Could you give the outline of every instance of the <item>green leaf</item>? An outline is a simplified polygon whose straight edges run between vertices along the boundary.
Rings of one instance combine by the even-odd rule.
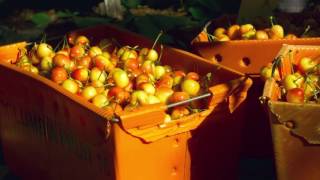
[[[135,8],[139,5],[141,4],[141,0],[121,0],[123,6],[127,7],[128,8]]]
[[[38,12],[40,13],[36,13],[32,16],[31,20],[36,26],[41,27],[46,27],[50,22],[51,24],[51,19],[49,15],[48,14],[43,12]]]
[[[57,17],[62,18],[68,18],[73,17],[79,14],[78,12],[63,11],[59,11],[56,13]]]
[[[150,16],[150,17],[155,24],[160,28],[164,30],[168,30],[176,28],[188,27],[192,27],[197,25],[197,23],[196,21],[192,21],[189,17],[181,16],[176,17],[172,16],[165,16],[153,15],[155,16]]]
[[[191,7],[190,8],[189,6],[188,11],[194,19],[199,20],[207,19],[207,16],[204,12],[203,8],[194,6]]]
[[[79,27],[85,27],[99,25],[103,24],[107,24],[113,21],[113,19],[106,17],[81,17],[75,16],[77,17],[73,17],[73,20],[75,24]]]
[[[160,31],[163,30],[164,27],[159,25],[158,23],[154,21],[154,19],[149,16],[141,16],[139,17],[135,17],[133,21],[129,26],[131,26],[130,29],[131,30],[136,32],[137,33],[147,37],[151,39],[152,40],[154,40]],[[164,34],[160,37],[159,41],[160,43],[165,44],[170,44],[174,43],[174,39],[168,34]]]
[[[221,5],[222,0],[198,0],[199,3],[203,6],[209,9],[214,12],[219,12],[224,10],[222,8]],[[223,0],[227,2],[229,1]]]
[[[155,24],[149,16],[143,16],[139,17],[135,17],[132,23],[132,25],[131,30],[133,27],[135,32],[136,30],[136,32],[144,35],[150,38],[154,38],[159,33],[161,29]]]

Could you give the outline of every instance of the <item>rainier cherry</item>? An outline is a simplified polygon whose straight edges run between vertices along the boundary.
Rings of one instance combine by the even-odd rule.
[[[91,58],[92,58],[100,54],[102,54],[102,50],[97,46],[93,46],[89,49],[88,54]]]
[[[317,62],[312,59],[308,57],[303,57],[298,63],[298,68],[300,72],[305,73],[306,73],[315,69],[317,64],[318,64]]]
[[[39,58],[43,58],[48,56],[52,56],[52,55],[54,52],[52,48],[49,44],[45,43],[40,43],[37,48],[37,52],[36,50],[37,55]]]
[[[40,69],[43,71],[49,71],[51,70],[53,66],[53,62],[51,61],[53,61],[51,57],[44,57],[40,63]]]
[[[231,40],[238,39],[240,36],[241,35],[240,30],[240,26],[236,24],[231,26],[227,29],[227,34]]]
[[[154,95],[156,90],[153,84],[149,83],[150,82],[146,82],[144,83],[140,83],[138,87],[140,89],[146,92],[147,94]]]
[[[288,90],[287,91],[286,98],[288,102],[293,103],[303,103],[304,101],[304,90],[301,88],[293,88]]]
[[[157,79],[157,80],[162,78],[166,73],[166,68],[165,70],[164,66],[157,65],[156,67],[155,65],[155,72],[154,70],[155,75],[154,73],[155,79]]]
[[[65,68],[57,66],[53,68],[51,72],[51,80],[59,84],[60,84],[68,78],[68,74]]]
[[[84,56],[78,59],[76,59],[76,65],[79,67],[91,68],[92,66],[92,61],[91,57],[87,55],[88,56]]]
[[[187,72],[186,79],[191,79],[197,81],[199,80],[199,74],[195,72],[189,72],[188,74]]]
[[[267,80],[269,78],[273,77],[277,80],[280,80],[280,76],[278,68],[275,68],[273,76],[272,73],[272,66],[271,64],[267,66],[263,66],[260,70],[260,75],[263,80]]]
[[[130,95],[128,92],[123,89],[119,87],[112,87],[108,92],[108,96],[113,102],[117,102],[117,103],[121,104],[125,102],[129,99]]]
[[[171,97],[174,92],[171,88],[165,87],[159,87],[161,88],[157,88],[155,93],[155,97],[156,95],[160,101],[161,102],[166,104],[166,102],[167,104],[170,97]]]
[[[178,106],[180,107],[176,107],[172,110],[171,114],[171,118],[173,119],[177,119],[181,118],[190,114],[190,111],[185,107],[184,107]]]
[[[124,71],[120,69],[116,69],[118,70],[114,70],[112,73],[112,77],[116,85],[117,86],[121,88],[125,88],[129,83],[129,79],[127,73]]]
[[[102,55],[98,55],[94,57],[93,60],[94,66],[100,69],[101,70],[107,70],[105,71],[110,72],[114,67],[114,66],[110,61],[110,59]]]
[[[74,40],[75,45],[88,46],[90,42],[88,38],[85,36],[81,35],[77,37],[76,36],[75,42]]]
[[[183,71],[179,70],[181,71],[174,71],[173,74],[173,84],[174,86],[180,84],[181,83],[183,79],[186,75]]]
[[[95,67],[91,69],[90,76],[90,80],[93,81],[98,81],[105,82],[107,77],[107,75],[103,70],[102,72],[99,68]]]
[[[287,90],[295,88],[300,88],[304,82],[304,78],[301,74],[297,73],[293,73],[295,74],[290,74],[285,76],[283,80],[283,85],[285,88]]]
[[[183,81],[181,85],[181,89],[185,92],[192,96],[195,96],[199,93],[200,89],[200,84],[196,81],[191,79],[187,79]]]
[[[79,87],[78,83],[71,79],[65,79],[67,80],[63,81],[62,86],[64,88],[70,92],[74,94],[76,94],[78,92],[79,88]]]
[[[96,89],[92,86],[86,86],[81,92],[81,96],[88,100],[92,99],[93,97],[97,95],[97,93]]]
[[[79,68],[75,70],[74,70],[71,75],[73,79],[74,78],[76,80],[81,81],[79,82],[84,82],[88,81],[89,77],[89,69],[85,68]]]
[[[96,106],[100,108],[102,108],[108,105],[109,104],[109,100],[108,100],[107,96],[106,96],[102,94],[100,94],[96,95],[92,100],[92,103]]]
[[[83,57],[85,55],[85,51],[84,47],[79,45],[77,45],[73,46],[70,50],[70,56],[71,58],[75,58],[75,59]]]
[[[131,96],[130,103],[132,105],[139,105],[137,104],[143,105],[148,104],[148,95],[145,91],[139,90],[135,91],[134,91]]]
[[[258,30],[257,32],[256,30],[255,39],[260,40],[264,40],[269,39],[269,37],[267,33],[268,32],[266,32],[262,30]]]
[[[155,104],[160,103],[160,102],[159,98],[153,95],[149,95],[147,99],[147,104]]]
[[[174,80],[169,74],[165,74],[160,80],[156,82],[156,86],[157,88],[164,87],[172,88],[173,86]]]
[[[63,54],[56,54],[53,58],[53,64],[56,66],[62,67],[66,67],[69,66],[70,62],[71,61],[69,57]]]

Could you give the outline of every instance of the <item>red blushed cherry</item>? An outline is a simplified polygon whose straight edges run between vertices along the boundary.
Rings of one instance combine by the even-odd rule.
[[[177,119],[181,118],[190,114],[190,112],[186,107],[182,107],[178,106],[180,107],[176,107],[172,110],[171,114],[171,118],[173,119]]]
[[[159,56],[157,51],[153,49],[146,48],[142,48],[139,53],[139,56],[142,57],[143,60],[149,60],[154,62],[154,61],[158,60],[158,58]]]
[[[164,87],[171,88],[173,87],[174,79],[168,74],[167,74],[163,76],[160,80],[156,82],[156,86],[157,88]]]
[[[94,66],[100,69],[100,70],[104,70],[108,72],[112,72],[111,71],[114,67],[114,66],[109,59],[109,58],[106,57],[102,55],[98,55],[96,56],[92,59],[93,61]]]
[[[74,78],[76,80],[81,81],[79,82],[84,82],[88,81],[89,77],[89,70],[86,68],[79,68],[75,70],[74,70],[71,75],[73,79]]]
[[[302,73],[304,74],[311,71],[315,70],[318,63],[319,62],[317,62],[311,58],[307,57],[303,57],[298,63],[298,70]]]
[[[62,54],[69,57],[70,52],[70,48],[66,48],[62,49],[56,52],[56,54]]]
[[[76,59],[83,57],[85,54],[85,50],[83,46],[79,45],[77,45],[73,46],[70,50],[70,57]]]
[[[305,98],[304,97],[304,89],[300,88],[292,88],[294,89],[289,89],[287,92],[286,96],[286,100],[291,103],[303,103]]]
[[[69,66],[71,61],[69,57],[63,54],[56,54],[53,58],[53,64],[56,66],[63,67],[67,67]]]
[[[173,85],[177,85],[181,83],[183,79],[186,75],[183,71],[179,70],[180,71],[174,71],[173,74]]]
[[[102,54],[102,50],[97,46],[93,46],[89,49],[88,54],[91,58],[92,58],[100,54]]]
[[[81,58],[76,60],[76,65],[79,67],[90,68],[88,69],[92,68],[92,61],[91,57],[87,55],[88,56],[84,56]]]
[[[153,74],[154,76],[155,72],[154,74],[155,70],[155,65],[153,61],[151,61],[147,60],[149,61],[144,61],[142,65],[141,66],[141,70],[145,73],[149,74]]]
[[[68,74],[65,68],[57,66],[53,68],[51,72],[51,76],[50,76],[52,81],[56,82],[56,83],[60,84],[68,78]]]
[[[86,36],[82,35],[81,35],[77,37],[76,37],[74,41],[74,44],[84,46],[88,46],[90,42],[88,38]]]
[[[132,59],[133,58],[129,59],[126,61],[125,60],[124,69],[126,69],[127,71],[131,71],[131,72],[139,68],[139,63],[137,59],[136,58]]]
[[[139,84],[146,83],[150,82],[149,76],[146,74],[142,74],[144,73],[140,74],[136,77],[135,82],[135,83],[138,88]]]
[[[169,101],[172,103],[178,102],[189,99],[190,97],[188,93],[180,91],[176,91],[178,92],[174,92],[170,98]]]
[[[135,50],[131,49],[128,49],[126,50],[121,54],[120,59],[125,62],[126,61],[130,59],[137,59],[138,57],[137,52]]]
[[[122,104],[128,100],[130,96],[129,92],[128,92],[123,89],[119,87],[112,87],[108,92],[108,97],[111,101],[116,102],[120,104]]]
[[[189,72],[188,74],[187,72],[186,79],[191,79],[197,81],[199,80],[199,74],[195,72]]]

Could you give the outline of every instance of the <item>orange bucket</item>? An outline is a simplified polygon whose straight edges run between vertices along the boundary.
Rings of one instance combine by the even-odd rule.
[[[320,104],[308,103],[299,104],[279,101],[280,93],[280,88],[274,79],[268,79],[265,84],[262,99],[265,104],[269,114],[269,121],[271,126],[274,149],[274,153],[277,175],[277,179],[282,180],[298,180],[307,179],[314,180],[319,179],[320,175],[318,167],[320,160],[320,147],[319,128]],[[284,45],[279,54],[282,56],[282,66],[280,72],[282,77],[287,74],[290,73],[292,64],[291,63],[304,57],[317,58],[320,54],[320,46]],[[292,56],[287,52],[291,52]]]
[[[24,71],[8,63],[6,58],[0,56],[0,80],[6,85],[0,87],[1,96],[0,100],[1,134],[4,156],[7,164],[15,174],[27,179],[115,179],[120,180],[135,179],[139,180],[200,179],[211,179],[215,178],[231,179],[237,176],[237,169],[238,147],[240,143],[239,132],[241,128],[234,120],[234,116],[241,107],[241,102],[246,98],[247,92],[251,85],[251,79],[244,78],[242,74],[183,51],[165,46],[162,62],[175,68],[190,71],[197,71],[201,76],[211,71],[215,78],[215,85],[209,89],[215,95],[211,99],[207,110],[174,121],[166,124],[154,124],[146,125],[143,119],[135,120],[135,125],[126,126],[124,121],[120,119],[120,123],[114,123],[108,120],[110,114],[73,94],[69,93],[53,82],[43,77]],[[68,36],[85,35],[94,41],[107,37],[115,37],[121,44],[151,47],[152,42],[135,34],[109,26],[99,26],[72,32]],[[11,45],[7,53],[17,52],[18,45]],[[234,87],[239,87],[235,92]]]
[[[268,123],[268,116],[260,105],[259,98],[263,90],[264,84],[260,77],[260,69],[265,65],[272,61],[275,56],[277,55],[283,44],[302,45],[308,44],[309,45],[320,45],[320,38],[304,38],[290,39],[268,40],[234,40],[223,42],[208,42],[208,38],[203,38],[203,31],[190,43],[194,52],[207,59],[243,73],[249,74],[253,81],[253,85],[248,92],[251,95],[246,99],[245,104],[243,122],[244,120],[243,145],[243,155],[259,157],[264,156],[269,156],[273,154],[272,149],[272,141],[270,131],[270,127]],[[227,19],[223,18],[213,21],[213,26],[217,27],[227,24]],[[230,20],[234,20],[233,16]]]

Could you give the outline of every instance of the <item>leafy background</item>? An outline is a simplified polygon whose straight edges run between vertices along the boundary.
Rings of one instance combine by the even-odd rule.
[[[166,31],[165,35],[161,38],[160,42],[166,44],[185,49],[187,49],[191,40],[198,34],[205,23],[211,19],[219,16],[223,14],[236,14],[240,5],[240,0],[214,0],[151,0],[121,0],[123,5],[126,9],[124,19],[120,21],[109,17],[96,15],[98,14],[93,13],[92,8],[102,1],[95,0],[91,1],[85,0],[72,1],[52,0],[30,0],[25,2],[16,0],[1,0],[0,8],[5,10],[0,12],[0,17],[5,20],[0,22],[0,44],[15,42],[21,40],[37,41],[46,32],[48,39],[61,36],[65,33],[73,29],[109,23],[125,28],[148,37],[154,39],[161,30]],[[128,11],[132,8],[136,8],[141,5],[146,5],[151,8],[162,9],[172,8],[176,10],[181,9],[187,14],[184,16],[174,16],[154,15],[136,16]],[[20,14],[23,9],[32,9],[32,13]],[[55,9],[54,18],[47,11],[51,9]],[[12,17],[16,17],[13,21],[12,22]]]

